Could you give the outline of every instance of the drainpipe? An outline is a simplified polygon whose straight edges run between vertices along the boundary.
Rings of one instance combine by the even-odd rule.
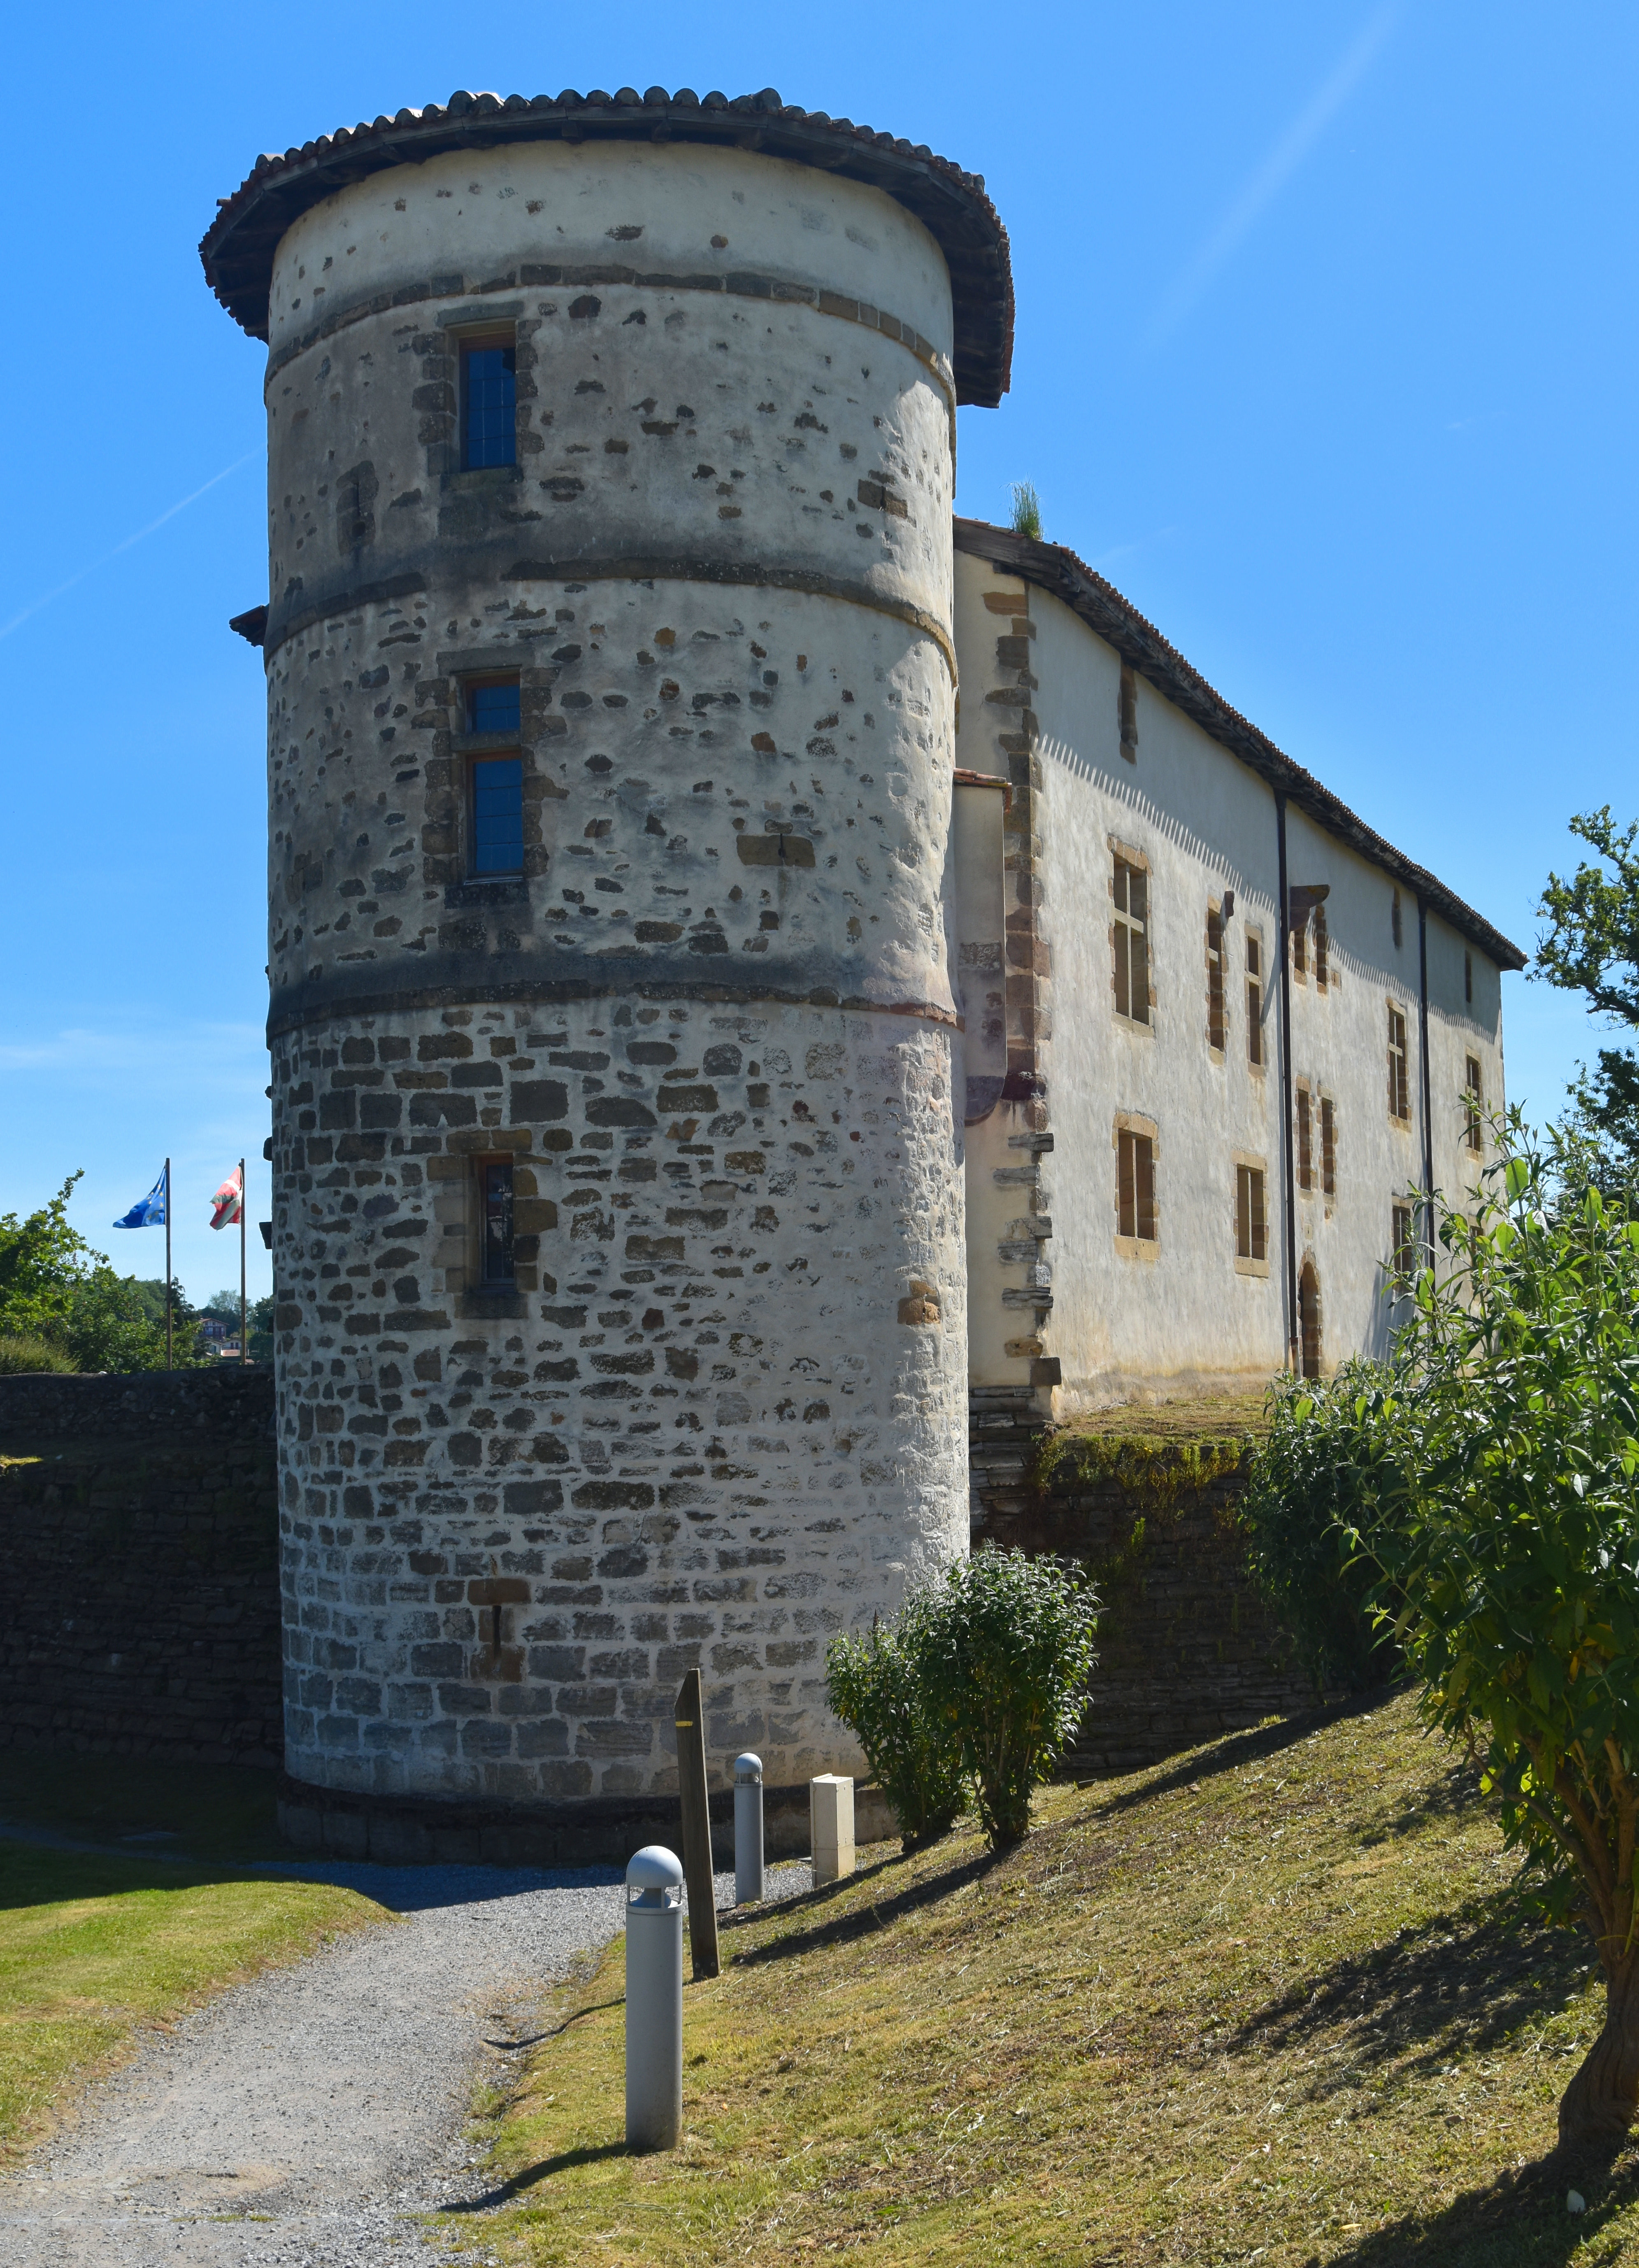
[[[1277,826],[1282,1084],[1283,1108],[1282,1144],[1283,1173],[1283,1227],[1288,1328],[1288,1366],[1295,1374],[1300,1368],[1297,1278],[1295,1191],[1291,1136],[1293,1120],[1288,866],[1285,793],[1276,791],[1275,804]]]
[[[1421,894],[1418,898],[1419,942],[1419,1022],[1422,1136],[1422,1174],[1425,1191],[1423,1241],[1431,1268],[1434,1263],[1433,1169],[1430,1073],[1429,1045],[1429,1006],[1426,903]]]

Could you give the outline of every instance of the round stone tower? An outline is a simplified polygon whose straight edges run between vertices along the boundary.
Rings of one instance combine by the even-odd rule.
[[[212,287],[268,354],[270,598],[253,620],[268,669],[274,1215],[290,1822],[347,1848],[430,1849],[452,1822],[489,1848],[584,1853],[624,1842],[675,1783],[673,1697],[687,1668],[702,1668],[713,1765],[754,1748],[775,1790],[856,1760],[823,1699],[824,1647],[966,1547],[966,1348],[958,1023],[948,964],[946,858],[954,738],[951,525],[955,407],[1004,390],[1012,320],[1006,239],[979,180],[906,144],[758,98],[623,93],[530,101],[464,95],[259,161],[202,247]]]

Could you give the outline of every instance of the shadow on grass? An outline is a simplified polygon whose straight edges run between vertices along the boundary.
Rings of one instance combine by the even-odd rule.
[[[1371,1713],[1393,1697],[1395,1689],[1385,1686],[1228,1737],[1209,1749],[1193,1750],[1158,1775],[1098,1805],[1098,1815],[1108,1818],[1135,1809],[1162,1795],[1198,1786],[1251,1764],[1264,1761],[1351,1717]],[[1094,1791],[1112,1778],[1128,1776],[1113,1774],[1077,1783],[1083,1790]]]
[[[1437,1917],[1361,1956],[1340,1962],[1253,2014],[1224,2044],[1230,2053],[1255,2045],[1260,2050],[1294,2051],[1347,2029],[1351,2065],[1412,2057],[1413,2070],[1442,2062],[1454,2051],[1479,2054],[1517,2032],[1528,2019],[1563,2007],[1579,1987],[1590,1964],[1581,1940],[1571,1934],[1503,1920],[1492,1902],[1476,1900],[1452,1914]],[[1312,2095],[1328,2095],[1349,2080],[1318,2075]]]
[[[893,1896],[857,1906],[806,1928],[791,1929],[766,1944],[732,1955],[734,1965],[760,1966],[815,1951],[839,1947],[873,1934],[906,1915],[933,1904],[983,1877],[998,1861],[988,1849],[956,1867],[914,1884]],[[846,1889],[896,1861],[889,1859],[835,1886],[836,1892]],[[832,1894],[827,1890],[813,1893],[805,1904],[812,1911],[812,1900],[827,1899]]]
[[[1463,2193],[1437,2214],[1407,2216],[1327,2257],[1327,2268],[1417,2268],[1437,2260],[1441,2268],[1559,2268],[1576,2257],[1615,2260],[1595,2244],[1601,2228],[1639,2192],[1630,2144],[1624,2143],[1601,2153],[1554,2154]],[[1577,2215],[1567,2210],[1566,2193],[1574,2187],[1585,2199],[1586,2210]],[[1305,2268],[1314,2268],[1320,2256],[1312,2255]]]
[[[451,2215],[467,2215],[496,2210],[555,2176],[581,2166],[632,2154],[624,2140],[597,2146],[584,2146],[536,2162],[484,2192],[441,2209]]]
[[[542,2044],[559,2036],[588,2015],[625,2006],[625,1998],[623,1994],[606,2002],[588,2005],[576,2011],[562,2022],[542,2032],[517,2039],[485,2039],[484,2044],[498,2052],[510,2053],[520,2052]]]

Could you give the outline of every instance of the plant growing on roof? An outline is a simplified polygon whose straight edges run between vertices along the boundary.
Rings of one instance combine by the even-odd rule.
[[[957,1735],[982,1826],[994,1850],[1011,1848],[1028,1834],[1031,1789],[1047,1778],[1084,1713],[1086,1679],[1094,1663],[1099,1596],[1072,1565],[987,1546],[970,1559],[954,1563],[926,1602],[927,1623],[917,1651],[930,1708]]]
[[[1013,531],[1033,541],[1040,541],[1043,536],[1040,498],[1033,483],[1024,482],[1012,484],[1011,526]]]
[[[921,1661],[929,1627],[929,1594],[911,1596],[895,1624],[885,1626],[878,1616],[866,1634],[842,1634],[830,1643],[826,1660],[827,1700],[834,1714],[855,1734],[880,1786],[894,1808],[907,1850],[944,1835],[962,1808],[965,1792],[961,1745],[954,1728],[930,1706]]]

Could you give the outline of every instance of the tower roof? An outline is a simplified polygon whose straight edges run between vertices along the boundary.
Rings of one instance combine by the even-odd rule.
[[[264,154],[239,188],[224,201],[199,247],[208,281],[219,301],[252,336],[266,339],[273,260],[280,239],[299,216],[339,189],[379,171],[452,152],[523,141],[605,139],[687,141],[765,153],[871,185],[894,198],[923,223],[941,247],[952,276],[954,304],[954,370],[959,401],[994,407],[1009,387],[1015,305],[1008,237],[980,176],[967,173],[929,149],[851,122],[786,105],[774,89],[736,98],[656,88],[533,97],[456,92],[445,104],[404,109],[276,154]]]

